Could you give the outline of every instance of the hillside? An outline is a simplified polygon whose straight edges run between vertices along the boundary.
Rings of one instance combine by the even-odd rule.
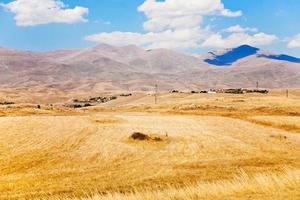
[[[21,91],[29,90],[33,93],[40,91],[53,89],[58,92],[79,93],[85,93],[125,91],[152,91],[155,84],[159,85],[160,90],[166,91],[175,89],[182,90],[198,90],[212,88],[245,87],[251,87],[255,86],[256,81],[260,81],[260,86],[266,88],[295,88],[300,87],[300,59],[285,55],[279,55],[261,50],[257,48],[245,45],[236,48],[213,52],[202,55],[193,56],[165,49],[155,49],[145,50],[133,45],[121,47],[112,46],[105,44],[101,44],[94,47],[84,49],[62,50],[41,53],[24,51],[2,48],[0,50],[0,83],[2,88],[11,89],[18,89]]]

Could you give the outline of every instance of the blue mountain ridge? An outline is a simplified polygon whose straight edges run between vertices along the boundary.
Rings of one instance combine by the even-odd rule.
[[[298,58],[283,54],[277,55],[270,55],[258,54],[259,48],[254,47],[247,45],[243,45],[236,48],[234,48],[222,55],[215,55],[213,52],[214,57],[209,59],[205,59],[204,61],[212,65],[221,66],[229,66],[240,59],[253,55],[257,54],[257,57],[260,58],[264,58],[276,60],[285,61],[296,63],[300,63],[300,59]]]

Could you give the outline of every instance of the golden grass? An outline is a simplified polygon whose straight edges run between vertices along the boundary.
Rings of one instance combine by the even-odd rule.
[[[110,102],[101,106],[75,110],[57,106],[50,108],[43,106],[40,111],[31,105],[17,105],[10,107],[1,107],[2,116],[0,122],[0,199],[64,199],[73,198],[81,199],[89,195],[89,199],[192,199],[295,199],[299,196],[300,156],[300,135],[296,134],[299,122],[300,103],[298,96],[288,99],[276,96],[251,96],[219,95],[215,96],[182,94],[163,94],[159,96],[159,104],[155,106],[152,95],[139,95]],[[150,141],[133,141],[128,139],[133,132],[141,132],[154,137],[162,137],[162,142]]]
[[[249,118],[249,121],[259,124],[276,128],[282,129],[288,131],[294,132],[296,133],[300,133],[300,117],[292,116],[294,117],[288,116],[256,116]]]
[[[129,194],[113,193],[102,195],[92,195],[91,197],[75,198],[77,200],[153,200],[157,199],[164,200],[171,200],[175,199],[178,200],[219,199],[262,199],[296,199],[300,198],[300,193],[299,189],[300,185],[300,170],[288,169],[277,174],[273,173],[263,173],[250,176],[243,171],[238,174],[234,179],[210,183],[200,182],[195,184],[175,187],[176,186],[168,187],[164,187],[159,191],[150,191],[146,189],[137,190]],[[60,199],[65,199],[63,198],[44,198],[49,200]]]

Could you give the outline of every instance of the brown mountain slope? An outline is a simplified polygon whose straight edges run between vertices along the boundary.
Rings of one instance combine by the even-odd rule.
[[[174,89],[183,90],[198,90],[210,88],[243,87],[251,87],[255,86],[256,80],[260,82],[261,87],[272,88],[292,87],[293,88],[300,87],[300,65],[295,58],[283,56],[284,57],[269,57],[273,55],[248,46],[235,49],[221,51],[198,57],[188,55],[164,49],[144,50],[133,45],[122,47],[118,47],[102,44],[91,48],[70,50],[61,50],[43,53],[28,52],[2,48],[0,48],[0,83],[2,87],[7,89],[11,88],[15,89],[35,91],[46,91],[50,89],[54,89],[60,91],[87,93],[106,91],[152,91],[155,84],[159,84],[161,90],[170,90]],[[246,51],[250,50],[256,51],[250,54]],[[226,65],[220,66],[223,60]],[[212,59],[208,63],[206,59]]]

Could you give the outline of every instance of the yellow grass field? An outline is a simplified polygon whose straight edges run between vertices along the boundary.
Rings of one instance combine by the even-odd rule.
[[[72,109],[57,105],[52,106],[42,105],[42,109],[37,109],[35,104],[19,104],[0,107],[0,199],[87,200],[145,200],[232,199],[300,199],[300,90],[290,91],[290,97],[286,99],[284,91],[276,90],[267,95],[257,94],[234,95],[230,94],[159,94],[158,104],[154,104],[154,95],[138,93],[130,97],[123,97],[97,106],[79,109]],[[133,132],[140,132],[161,139],[138,141],[129,138]]]

